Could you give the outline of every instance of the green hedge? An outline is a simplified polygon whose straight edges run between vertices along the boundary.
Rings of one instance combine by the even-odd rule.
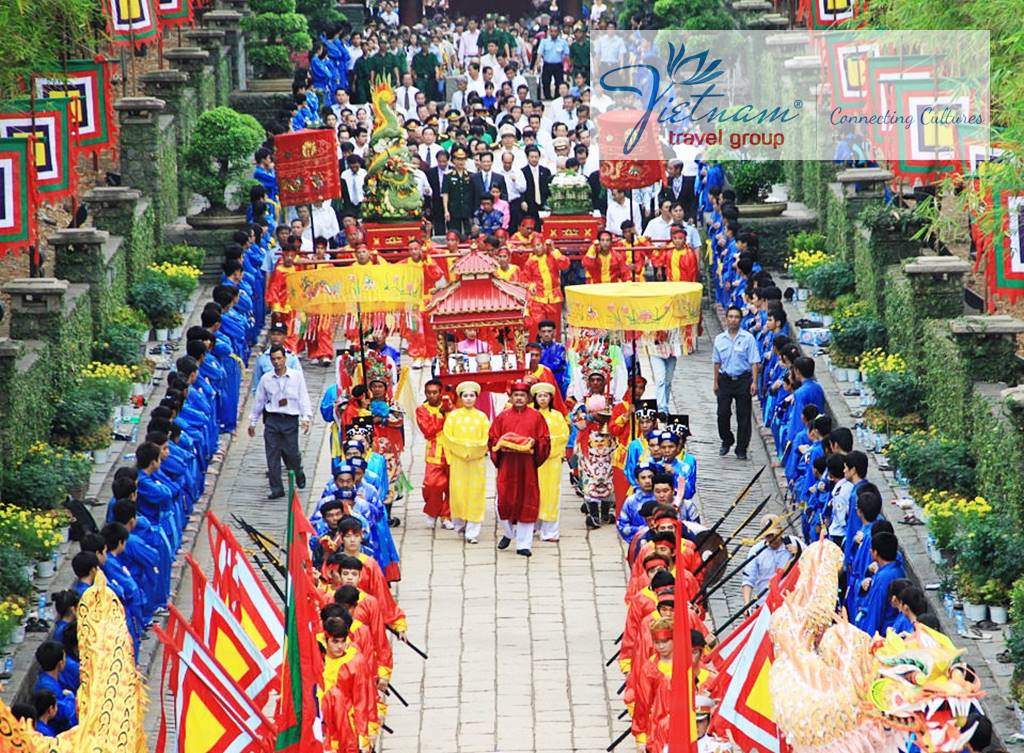
[[[1019,525],[1024,523],[1024,436],[1005,405],[997,404],[975,393],[967,407],[971,428],[971,450],[976,462],[977,492],[996,507],[1008,506]]]
[[[883,318],[888,330],[891,350],[902,354],[910,363],[919,359],[922,322],[917,316],[913,292],[908,279],[898,267],[892,267],[885,272]]]
[[[873,252],[870,232],[860,227],[856,227],[853,233],[853,265],[856,289],[859,298],[867,303],[870,311],[874,314],[881,315],[884,310],[884,282],[885,270]]]
[[[847,215],[846,198],[843,194],[841,186],[837,184],[830,184],[826,195],[825,218],[825,233],[828,243],[827,247],[830,253],[836,257],[848,262],[852,262],[851,238],[852,228],[852,223]]]
[[[54,365],[49,356],[49,347],[43,344],[37,347],[26,346],[19,359],[0,359],[0,478],[6,469],[11,469],[28,451],[35,442],[47,440],[50,434],[50,426],[56,405],[53,372]]]
[[[968,366],[954,340],[949,330],[948,322],[943,320],[929,320],[923,324],[923,344],[918,372],[921,376],[925,394],[925,412],[930,425],[945,434],[955,437],[967,437],[971,426],[967,406],[971,394],[972,382]]]

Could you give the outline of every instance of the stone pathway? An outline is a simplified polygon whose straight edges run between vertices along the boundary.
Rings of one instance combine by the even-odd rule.
[[[432,657],[425,662],[405,646],[395,645],[395,685],[412,706],[392,705],[388,721],[395,734],[385,735],[380,748],[388,753],[574,751],[602,751],[628,724],[615,719],[623,708],[616,691],[623,680],[616,666],[605,668],[624,620],[623,592],[627,574],[621,543],[612,525],[588,533],[566,475],[563,487],[561,543],[537,543],[530,561],[496,548],[493,472],[488,481],[489,512],[479,546],[466,545],[446,529],[430,530],[420,511],[424,444],[412,427],[403,461],[415,489],[394,508],[404,524],[394,532],[402,557],[403,580],[394,589],[409,618],[409,637]],[[676,411],[689,414],[693,433],[689,446],[699,460],[698,501],[705,522],[714,523],[767,457],[755,433],[750,462],[719,456],[713,397],[711,393],[710,338],[717,329],[701,338],[700,349],[679,363],[673,388]],[[262,438],[238,434],[227,459],[210,508],[224,521],[234,512],[276,538],[283,539],[287,511],[282,501],[266,502]],[[311,506],[318,497],[330,473],[325,425],[317,419],[310,434],[302,439],[306,470],[311,482],[305,493]],[[720,530],[727,536],[751,509],[775,488],[768,471]],[[719,623],[741,605],[738,577],[712,598],[711,614]],[[306,373],[312,399],[317,402],[333,371],[310,366]],[[151,734],[158,727],[158,673],[151,673]],[[206,535],[201,531],[193,557],[209,572],[211,565]],[[190,587],[185,573],[178,606],[188,615]],[[417,393],[426,373],[413,372]]]

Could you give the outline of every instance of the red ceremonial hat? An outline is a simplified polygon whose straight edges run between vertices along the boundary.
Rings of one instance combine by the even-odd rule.
[[[526,227],[531,228],[535,227],[535,221],[532,217],[522,218],[520,225],[522,227]]]
[[[460,240],[460,236],[458,232],[454,231],[449,231],[446,236],[449,239],[453,239]]]
[[[680,236],[684,237],[686,236],[686,232],[683,228],[677,227],[673,227],[671,233],[672,237]]]
[[[516,392],[523,392],[530,393],[530,385],[523,379],[512,380],[509,386],[509,394]]]

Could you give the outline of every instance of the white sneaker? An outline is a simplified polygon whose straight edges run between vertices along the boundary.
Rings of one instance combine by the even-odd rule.
[[[478,544],[478,539],[476,538],[470,538],[466,537],[466,543],[471,544]]]
[[[443,528],[449,530],[453,530],[455,526],[450,519],[446,518],[442,520],[441,524]]]
[[[433,528],[435,527],[437,519],[433,517],[427,516],[426,515],[426,520],[428,524],[428,527]]]

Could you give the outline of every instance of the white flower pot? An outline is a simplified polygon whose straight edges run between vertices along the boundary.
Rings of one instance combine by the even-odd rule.
[[[834,375],[836,380],[840,382],[847,382],[847,368],[837,367],[834,370]]]
[[[154,328],[155,340],[158,342],[167,342],[169,335],[169,328]]]
[[[143,396],[145,393],[145,389],[146,385],[143,383],[133,383],[133,387],[132,396]]]
[[[988,607],[989,613],[989,619],[994,623],[1000,625],[1006,624],[1009,620],[1008,609],[1006,606],[997,606],[991,605]]]
[[[47,579],[53,577],[56,571],[56,561],[52,558],[36,562],[36,574],[39,579]]]
[[[822,315],[822,321],[823,327],[827,328],[831,326],[833,322],[833,316],[829,315]]]
[[[94,449],[92,452],[93,458],[93,462],[98,465],[106,463],[109,458],[109,447],[105,448]]]
[[[963,606],[966,620],[973,623],[984,621],[989,617],[989,607],[983,604],[973,604],[964,600]]]
[[[26,632],[24,624],[19,624],[11,634],[8,645],[18,645],[24,642],[26,637]]]
[[[943,558],[940,550],[929,539],[927,547],[929,556],[934,565],[943,565]]]
[[[178,340],[182,337],[184,330],[184,325],[183,325],[170,329],[169,336],[171,340]]]
[[[859,369],[848,369],[848,378],[850,382],[857,383],[861,383],[861,374]]]
[[[888,436],[886,433],[876,432],[875,437],[875,444],[876,448],[880,450],[885,447],[888,443]]]
[[[797,300],[802,301],[806,301],[809,297],[810,291],[807,289],[799,288],[797,291]]]

